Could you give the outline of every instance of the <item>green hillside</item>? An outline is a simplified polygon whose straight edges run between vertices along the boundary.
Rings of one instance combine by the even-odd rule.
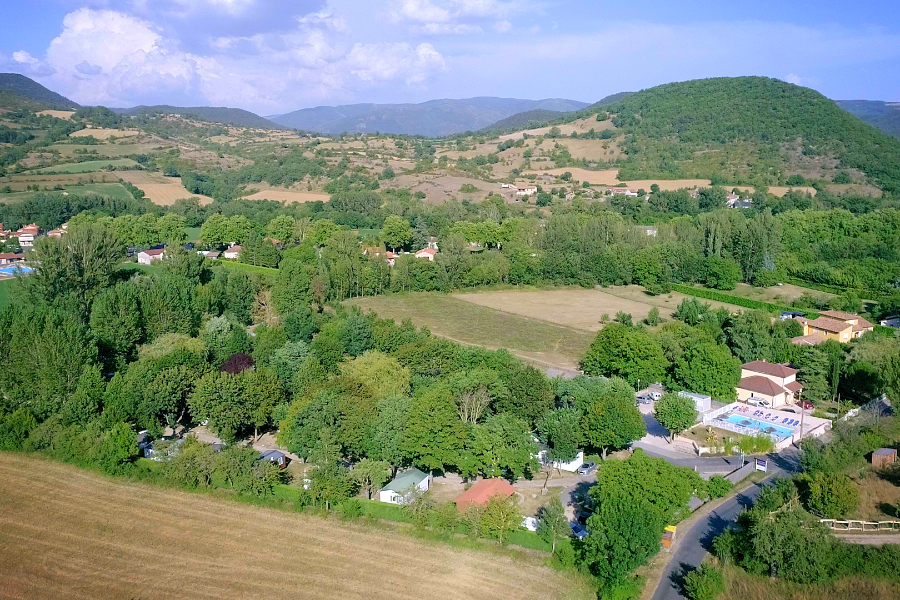
[[[58,109],[62,110],[79,108],[78,104],[67,98],[50,90],[29,78],[23,75],[15,73],[0,73],[0,93],[4,93],[3,98],[8,102],[15,102],[15,96],[29,100],[39,109]],[[11,108],[5,104],[4,108]],[[33,108],[31,105],[26,108]]]
[[[181,107],[165,105],[157,105],[155,106],[141,106],[125,109],[113,109],[117,113],[131,116],[143,114],[176,114],[188,117],[195,117],[201,120],[243,127],[266,129],[286,129],[284,126],[277,124],[254,113],[242,109],[225,107]]]
[[[895,137],[900,137],[900,103],[892,102],[861,100],[840,100],[836,101],[839,106],[862,120]]]
[[[628,157],[619,165],[622,180],[657,178],[709,178],[729,183],[771,185],[783,182],[792,154],[806,158],[839,159],[841,168],[860,169],[875,184],[889,191],[900,191],[900,141],[877,130],[840,108],[831,100],[812,90],[773,79],[758,77],[708,79],[669,84],[641,91],[606,106],[605,110],[615,114],[613,123],[625,132],[624,149]]]

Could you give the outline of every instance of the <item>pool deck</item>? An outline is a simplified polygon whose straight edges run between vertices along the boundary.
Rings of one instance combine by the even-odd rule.
[[[783,410],[768,408],[762,408],[739,402],[735,402],[704,414],[703,423],[730,429],[729,425],[736,425],[745,429],[766,433],[765,428],[745,427],[726,420],[732,415],[772,426],[776,431],[772,433],[773,441],[777,441],[789,443],[801,438],[811,436],[817,437],[831,429],[831,421],[806,414],[801,415],[799,406],[788,405],[799,412],[796,413]],[[791,436],[784,436],[777,432],[781,430],[791,430]],[[802,435],[800,433],[802,420]]]

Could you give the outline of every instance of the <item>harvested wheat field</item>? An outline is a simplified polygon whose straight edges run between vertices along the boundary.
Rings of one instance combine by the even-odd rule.
[[[642,287],[633,285],[590,289],[575,288],[551,290],[485,292],[454,294],[454,298],[496,310],[586,331],[595,332],[602,328],[602,318],[605,314],[611,321],[619,311],[630,314],[635,322],[645,319],[652,307],[659,308],[661,318],[670,319],[676,308],[687,296],[675,292],[657,296],[648,296]],[[733,311],[744,310],[739,307],[722,303],[708,302],[715,307],[724,306]]]
[[[83,137],[92,136],[96,139],[101,140],[105,140],[111,137],[115,137],[119,138],[136,136],[140,134],[140,131],[136,130],[124,130],[100,128],[88,128],[71,133],[69,137]]]
[[[586,598],[592,595],[580,582],[541,565],[529,555],[520,559],[456,548],[373,527],[247,505],[202,495],[110,479],[70,466],[24,456],[0,454],[0,598],[300,598],[383,599],[422,598],[425,586],[443,598]]]
[[[143,191],[146,197],[155,204],[163,206],[171,205],[180,199],[197,197],[202,205],[209,204],[214,200],[210,197],[199,194],[192,194],[183,186],[179,177],[166,177],[159,173],[143,171],[124,171],[120,173],[122,179],[131,183]]]
[[[288,204],[295,202],[301,203],[319,201],[326,202],[330,200],[330,195],[325,193],[291,190],[283,188],[265,188],[254,192],[254,193],[244,198],[251,200],[272,200],[282,202]]]
[[[60,119],[70,119],[75,113],[75,111],[55,110],[44,110],[36,113],[37,115],[42,116],[49,116]]]

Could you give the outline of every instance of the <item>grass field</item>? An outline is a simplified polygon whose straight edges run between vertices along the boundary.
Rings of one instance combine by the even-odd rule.
[[[400,322],[408,318],[417,326],[426,326],[436,335],[465,344],[481,346],[494,349],[505,348],[514,354],[539,365],[567,369],[576,369],[579,361],[594,338],[590,332],[504,312],[446,295],[435,293],[414,293],[353,299],[346,302],[367,311],[372,309],[381,316]]]
[[[549,290],[484,292],[455,294],[454,298],[504,312],[591,332],[595,332],[602,328],[601,319],[604,314],[613,319],[618,311],[631,314],[634,322],[644,320],[653,307],[658,308],[663,319],[671,319],[677,307],[687,296],[676,292],[664,295],[649,296],[641,286],[631,285],[591,289],[575,288]],[[739,307],[718,302],[709,302],[716,307],[724,306],[733,311],[744,310]]]
[[[900,596],[900,583],[857,577],[845,578],[830,584],[816,585],[801,585],[767,577],[750,575],[735,567],[725,567],[726,591],[718,600],[846,600],[850,598],[854,600],[897,600]]]
[[[166,177],[159,173],[143,171],[127,171],[120,174],[121,178],[131,183],[143,191],[148,199],[157,205],[166,206],[174,204],[179,199],[195,197],[200,199],[201,204],[208,204],[212,202],[212,198],[198,194],[192,194],[182,185],[180,177]]]
[[[132,167],[137,166],[137,163],[130,159],[116,159],[112,160],[99,160],[65,164],[42,168],[34,171],[38,173],[66,173],[70,174],[81,173],[85,173],[103,170],[109,167]]]
[[[329,194],[323,193],[290,190],[281,188],[264,188],[244,198],[251,200],[273,200],[289,204],[295,202],[301,203],[317,201],[327,202],[331,199]]]
[[[539,564],[544,559],[518,554],[514,556],[460,549],[359,522],[345,522],[242,504],[228,500],[106,478],[74,467],[24,456],[0,453],[0,598],[286,598],[413,599],[431,593],[450,599],[588,598],[594,595],[578,580]]]
[[[115,183],[96,183],[92,184],[63,186],[68,193],[79,195],[88,195],[93,194],[126,200],[131,199],[131,194],[121,184]],[[0,194],[0,203],[11,204],[19,203],[27,200],[38,194],[48,192],[16,192],[7,194]]]

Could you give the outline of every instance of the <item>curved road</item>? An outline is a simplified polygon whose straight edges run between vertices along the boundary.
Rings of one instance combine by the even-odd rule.
[[[772,478],[782,476],[787,476],[798,469],[796,449],[789,449],[778,455],[770,455],[768,475],[764,480],[750,487],[722,504],[709,514],[707,518],[699,521],[686,532],[679,532],[673,554],[652,597],[652,600],[680,600],[684,598],[681,592],[683,576],[688,572],[699,567],[708,552],[714,538],[734,522],[740,512],[750,505]]]

